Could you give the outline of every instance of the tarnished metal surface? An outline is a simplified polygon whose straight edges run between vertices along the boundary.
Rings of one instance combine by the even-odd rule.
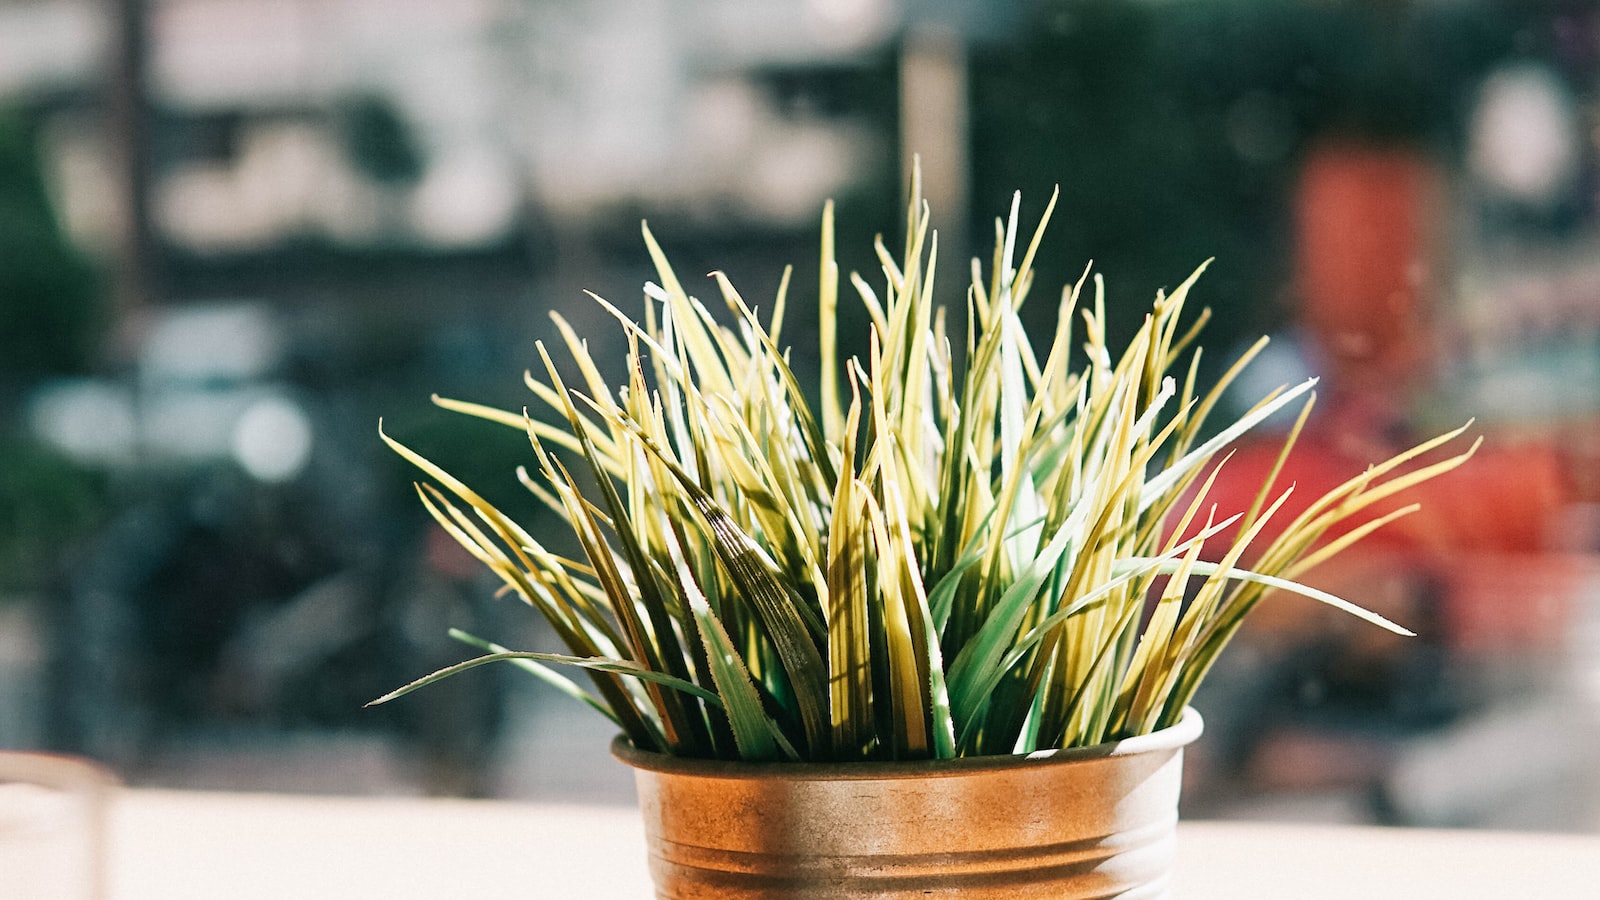
[[[665,900],[940,897],[1072,900],[1079,898],[1168,898],[1184,746],[1201,733],[1201,718],[1191,709],[1177,727],[1110,745],[1022,757],[988,757],[926,763],[756,764],[685,760],[637,751],[620,739],[612,748],[618,758],[634,767],[658,898]]]

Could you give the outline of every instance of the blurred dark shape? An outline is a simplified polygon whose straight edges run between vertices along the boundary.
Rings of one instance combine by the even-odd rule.
[[[464,682],[427,703],[368,710],[363,704],[404,682],[456,659],[437,639],[448,625],[482,630],[490,598],[482,591],[465,592],[432,570],[430,556],[415,551],[416,517],[364,518],[355,529],[343,509],[306,481],[288,485],[263,484],[221,467],[194,473],[122,511],[75,559],[51,604],[54,644],[47,728],[51,746],[105,760],[136,781],[185,744],[232,734],[387,733],[418,757],[421,785],[436,792],[483,795],[488,789],[488,753],[499,724],[500,695],[494,673]]]
[[[65,240],[53,211],[41,172],[36,124],[28,117],[0,109],[0,413],[6,412],[22,382],[45,375],[79,373],[92,366],[105,322],[100,285],[90,263]]]
[[[109,511],[108,480],[105,474],[81,466],[25,435],[0,433],[0,527],[0,595],[25,594],[45,588],[64,555],[70,555],[83,535],[95,528]]]
[[[29,387],[44,377],[83,373],[94,365],[106,312],[97,275],[87,259],[67,242],[55,218],[41,170],[37,123],[29,116],[0,109],[0,595],[37,589],[46,582],[62,551],[98,522],[106,503],[106,478],[69,461],[19,428],[21,403]]]
[[[377,94],[352,97],[342,104],[341,113],[346,152],[355,169],[382,184],[397,185],[413,184],[421,178],[426,162],[407,124],[393,104]]]
[[[102,759],[133,783],[164,783],[220,768],[215,784],[277,789],[362,790],[420,787],[431,792],[482,795],[493,789],[490,756],[502,721],[502,672],[477,673],[420,701],[366,709],[363,704],[418,676],[473,654],[444,637],[450,626],[515,642],[517,633],[499,624],[508,605],[436,549],[437,535],[410,491],[411,470],[377,441],[378,407],[392,402],[415,412],[389,431],[417,447],[459,465],[509,508],[526,496],[511,474],[525,440],[518,432],[428,409],[422,384],[439,381],[438,366],[457,372],[458,386],[501,373],[488,362],[502,357],[504,335],[462,317],[455,328],[409,335],[394,347],[336,320],[294,319],[260,303],[172,306],[148,331],[137,369],[97,380],[136,393],[133,454],[108,466],[116,504],[87,539],[56,549],[53,581],[34,585],[49,642],[44,731],[49,747]],[[295,403],[311,433],[311,454],[293,470],[262,473],[240,454],[240,413],[264,395]],[[387,747],[391,775],[368,772],[378,785],[333,784],[284,763],[279,770],[262,761],[291,756],[309,734]],[[184,420],[154,420],[192,394],[209,398]]]

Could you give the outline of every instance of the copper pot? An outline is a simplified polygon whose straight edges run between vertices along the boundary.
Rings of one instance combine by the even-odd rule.
[[[1012,756],[917,762],[816,764],[727,762],[676,758],[636,749],[619,737],[612,753],[634,769],[650,855],[650,866],[659,900],[938,897],[1070,900],[1074,898],[1168,898],[1175,842],[1183,747],[1201,734],[1202,719],[1191,708],[1177,725],[1159,732],[1094,747]]]

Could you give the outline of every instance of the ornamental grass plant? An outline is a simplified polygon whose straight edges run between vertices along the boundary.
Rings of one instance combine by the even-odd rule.
[[[1279,474],[1312,408],[1314,379],[1275,391],[1234,421],[1211,423],[1222,393],[1266,342],[1262,339],[1206,390],[1199,387],[1201,314],[1184,316],[1198,272],[1158,297],[1126,347],[1107,346],[1105,283],[1089,272],[1050,298],[1060,309],[1048,346],[1031,344],[1017,311],[1035,292],[1033,265],[1054,201],[1030,236],[1020,231],[1015,199],[986,265],[974,258],[963,310],[933,303],[938,242],[914,177],[902,248],[875,243],[880,272],[840,282],[831,205],[823,211],[815,349],[783,345],[789,272],[763,315],[719,271],[709,277],[724,314],[689,293],[646,226],[643,238],[657,270],[637,320],[596,295],[627,338],[627,383],[607,384],[581,336],[555,313],[570,375],[540,343],[538,371],[525,378],[537,410],[514,412],[435,397],[439,406],[524,431],[531,448],[519,481],[572,528],[582,558],[565,557],[436,464],[386,436],[385,441],[426,475],[417,492],[437,523],[549,622],[568,653],[520,652],[456,632],[484,652],[377,699],[381,703],[474,666],[510,660],[611,718],[635,747],[683,757],[811,762],[961,757],[1093,745],[1171,726],[1256,603],[1319,601],[1401,634],[1403,627],[1295,579],[1416,507],[1394,497],[1463,463],[1477,447],[1447,451],[1466,425],[1358,473],[1290,518]],[[1231,443],[1283,410],[1294,417],[1276,466],[1247,510],[1219,510],[1207,493]],[[853,293],[872,323],[865,358],[841,358],[836,325],[841,293]],[[791,355],[815,353],[821,383],[801,384]]]

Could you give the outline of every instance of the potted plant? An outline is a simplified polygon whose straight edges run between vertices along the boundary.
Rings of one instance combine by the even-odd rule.
[[[551,624],[570,653],[517,652],[462,634],[487,653],[417,680],[376,703],[487,662],[515,661],[613,720],[621,732],[613,752],[636,770],[659,897],[896,896],[1053,897],[1164,896],[1172,848],[1182,747],[1202,730],[1189,698],[1252,607],[1276,591],[1330,604],[1394,632],[1404,628],[1294,578],[1415,507],[1395,505],[1394,495],[1461,464],[1473,451],[1435,458],[1458,429],[1366,470],[1314,502],[1290,505],[1293,488],[1268,476],[1249,510],[1215,510],[1206,495],[1228,445],[1281,410],[1300,411],[1283,444],[1286,457],[1311,408],[1313,381],[1279,390],[1232,423],[1207,424],[1222,392],[1260,344],[1202,393],[1195,339],[1206,314],[1182,321],[1193,277],[1157,298],[1141,329],[1120,353],[1107,346],[1103,281],[1087,274],[1060,292],[1058,326],[1048,347],[1034,347],[1018,319],[1050,209],[1025,244],[1014,200],[987,271],[974,259],[964,329],[932,301],[937,244],[914,177],[901,255],[876,242],[881,279],[849,278],[872,323],[864,358],[840,359],[836,312],[841,290],[830,205],[822,214],[817,385],[802,384],[781,341],[789,276],[763,318],[720,272],[710,275],[728,312],[721,319],[686,290],[648,230],[643,235],[658,272],[638,321],[596,297],[616,317],[628,343],[626,384],[609,386],[579,335],[553,313],[581,383],[573,387],[545,345],[526,385],[554,419],[436,398],[440,406],[523,430],[532,448],[520,481],[570,525],[584,558],[564,557],[436,464],[385,436],[390,445],[429,476],[418,493],[439,524]],[[585,669],[588,690],[548,665]]]

